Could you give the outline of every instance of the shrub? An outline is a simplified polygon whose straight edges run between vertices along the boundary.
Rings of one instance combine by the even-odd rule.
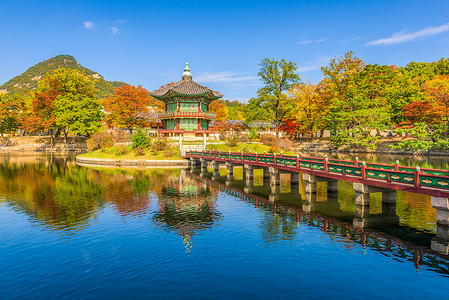
[[[174,151],[173,147],[171,147],[167,146],[164,150],[163,154],[165,158],[166,157],[173,157],[173,151],[174,153],[173,149]]]
[[[232,131],[228,133],[226,137],[226,143],[229,147],[233,147],[237,145],[240,140],[240,132],[238,131]]]
[[[259,136],[259,129],[257,127],[253,127],[247,131],[247,136],[250,142],[250,143],[254,140],[256,140]]]
[[[239,142],[246,143],[250,142],[249,137],[248,139],[247,135],[240,135],[239,140],[241,141]]]
[[[113,130],[112,133],[114,140],[115,143],[126,143],[130,142],[130,134],[124,130],[120,129],[115,129],[117,130]]]
[[[106,131],[102,131],[92,135],[90,139],[87,140],[87,145],[88,151],[93,151],[98,149],[102,149],[102,150],[106,148],[111,147],[115,144],[114,143],[113,135],[109,133]]]
[[[286,151],[291,151],[292,149],[293,142],[291,140],[284,138],[282,139],[278,139],[276,142],[276,146]]]
[[[127,146],[121,145],[122,146],[118,146],[116,149],[116,154],[119,155],[123,155],[127,153],[128,153],[129,150]]]
[[[270,148],[268,150],[269,153],[275,153],[279,152],[278,149],[278,147],[276,146],[270,146]]]
[[[159,137],[155,139],[151,145],[151,148],[156,151],[161,151],[167,148],[168,147],[168,143],[167,139]]]
[[[141,156],[145,154],[144,151],[144,149],[140,146],[136,146],[138,147],[134,148],[135,155],[137,156]]]
[[[265,133],[267,134],[261,134],[260,138],[261,142],[262,143],[266,145],[271,147],[275,145],[277,140],[276,136],[271,134]]]
[[[132,144],[132,148],[136,149],[136,148],[140,147],[143,149],[147,148],[148,147],[150,143],[146,133],[140,128],[139,127],[133,135],[132,134],[131,140]]]

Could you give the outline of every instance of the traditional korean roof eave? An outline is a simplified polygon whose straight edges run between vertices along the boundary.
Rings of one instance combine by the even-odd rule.
[[[150,92],[151,96],[159,100],[166,101],[166,99],[176,96],[187,97],[191,98],[194,97],[204,97],[210,100],[216,100],[223,97],[221,93],[214,91],[208,87],[205,87],[194,81],[193,82],[187,63],[186,68],[183,74],[182,80],[175,83],[166,87]]]

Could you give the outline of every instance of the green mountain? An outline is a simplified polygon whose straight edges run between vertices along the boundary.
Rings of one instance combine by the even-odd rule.
[[[27,93],[37,88],[39,79],[53,72],[57,69],[61,67],[79,70],[97,79],[98,79],[97,88],[99,89],[98,96],[101,98],[105,98],[111,94],[115,88],[125,84],[124,82],[114,81],[106,81],[101,75],[82,66],[75,60],[75,58],[69,55],[59,55],[39,63],[31,67],[26,71],[20,75],[17,76],[0,86],[0,92],[13,93],[19,92],[22,93]]]

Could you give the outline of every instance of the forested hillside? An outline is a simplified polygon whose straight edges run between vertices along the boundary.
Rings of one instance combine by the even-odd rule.
[[[98,90],[98,94],[99,98],[105,98],[112,93],[115,88],[125,84],[125,83],[117,81],[107,81],[99,74],[80,65],[75,59],[75,58],[69,55],[59,55],[39,63],[31,67],[22,74],[17,76],[0,86],[0,91],[12,94],[13,93],[27,93],[37,88],[39,80],[47,75],[52,73],[59,68],[67,68],[81,71],[97,79],[97,83],[96,86]]]

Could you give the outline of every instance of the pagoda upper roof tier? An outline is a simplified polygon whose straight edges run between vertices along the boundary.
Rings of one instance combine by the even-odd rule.
[[[184,73],[181,80],[175,83],[159,89],[155,90],[150,93],[151,96],[157,99],[162,100],[175,96],[184,96],[191,97],[202,96],[212,100],[220,99],[223,95],[220,93],[209,88],[210,87],[205,87],[192,80],[192,78],[187,65]]]

